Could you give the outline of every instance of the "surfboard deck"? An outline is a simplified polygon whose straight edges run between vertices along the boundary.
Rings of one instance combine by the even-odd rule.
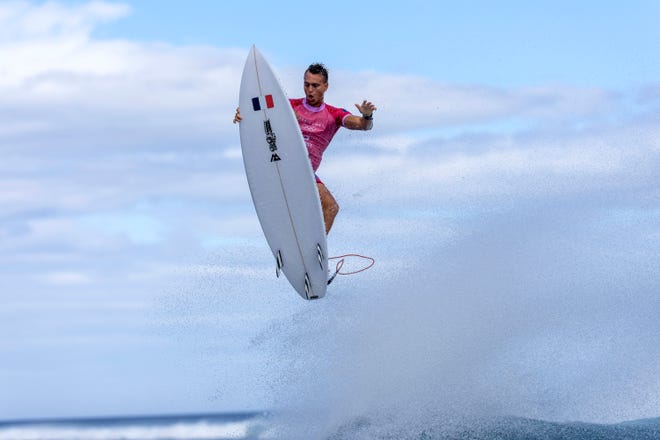
[[[241,113],[240,134],[242,153],[246,174],[255,209],[267,242],[273,254],[278,276],[281,271],[303,299],[320,299],[326,294],[328,268],[326,235],[318,190],[306,147],[296,118],[290,103],[273,71],[261,53],[253,46],[247,58],[242,76],[239,99]]]

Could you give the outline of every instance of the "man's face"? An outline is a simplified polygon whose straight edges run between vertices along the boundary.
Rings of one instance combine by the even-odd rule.
[[[313,74],[307,71],[304,76],[304,89],[307,103],[314,107],[320,106],[323,102],[324,94],[328,88],[328,83],[324,82],[324,78],[322,74]]]

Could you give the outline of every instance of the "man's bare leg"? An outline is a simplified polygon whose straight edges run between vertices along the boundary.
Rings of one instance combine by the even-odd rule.
[[[339,210],[339,207],[336,201],[332,195],[323,183],[317,182],[318,189],[320,197],[326,230],[326,234],[328,234],[333,224]]]

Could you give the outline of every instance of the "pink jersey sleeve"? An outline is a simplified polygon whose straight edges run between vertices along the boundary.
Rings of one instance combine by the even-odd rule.
[[[333,117],[335,121],[338,126],[343,126],[344,121],[346,117],[351,115],[351,113],[346,110],[342,108],[333,107],[326,104],[326,107],[330,113]]]

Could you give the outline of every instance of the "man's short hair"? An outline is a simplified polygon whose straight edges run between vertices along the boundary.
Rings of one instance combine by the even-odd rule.
[[[312,74],[320,74],[322,75],[324,79],[324,83],[328,83],[328,72],[326,67],[321,63],[312,63],[307,69],[305,73],[308,72]]]

